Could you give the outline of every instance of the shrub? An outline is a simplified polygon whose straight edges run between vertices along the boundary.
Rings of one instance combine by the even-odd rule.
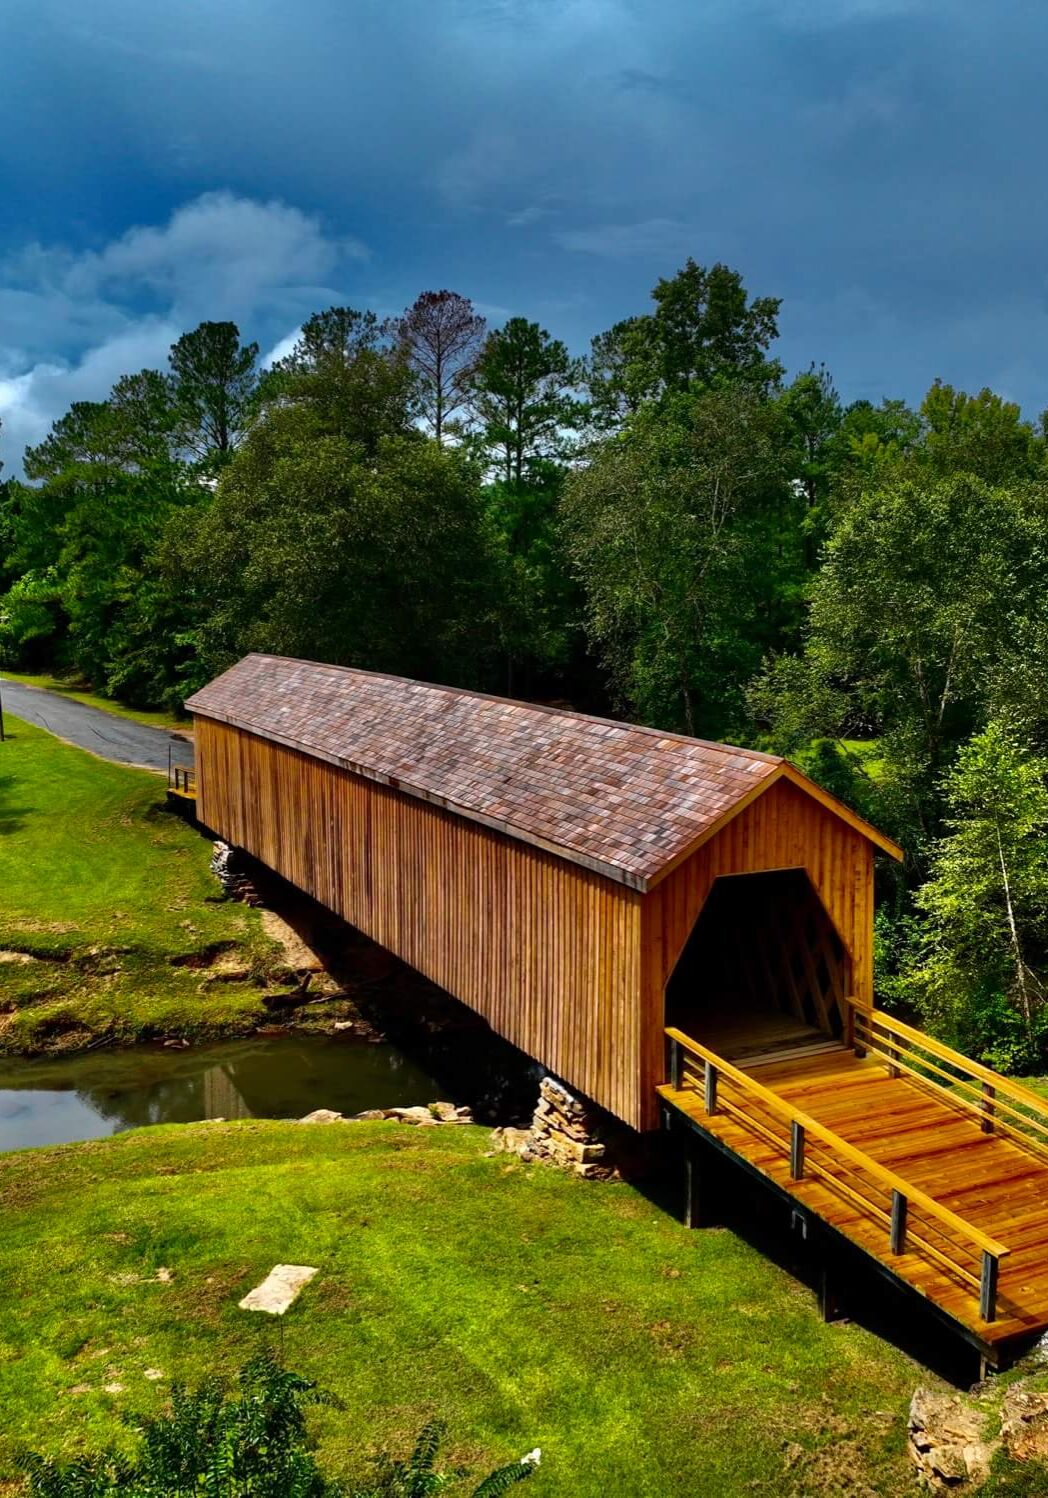
[[[410,1458],[402,1462],[380,1455],[370,1482],[349,1489],[321,1473],[308,1446],[304,1407],[320,1404],[337,1406],[339,1402],[302,1376],[282,1369],[267,1353],[250,1360],[240,1371],[238,1398],[217,1378],[206,1379],[195,1392],[173,1384],[170,1412],[143,1423],[141,1449],[134,1461],[109,1452],[83,1462],[64,1463],[33,1453],[21,1461],[33,1498],[363,1498],[427,1498],[464,1474],[442,1474],[435,1469],[443,1427],[438,1421],[425,1426]],[[489,1475],[474,1492],[473,1498],[496,1498],[532,1473],[540,1455],[536,1452]]]

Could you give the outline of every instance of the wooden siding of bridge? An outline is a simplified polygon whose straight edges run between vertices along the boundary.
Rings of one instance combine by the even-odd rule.
[[[246,732],[198,715],[196,729],[200,820],[214,832],[257,858],[484,1016],[496,1031],[560,1077],[635,1127],[653,1121],[649,1101],[663,1076],[641,1072],[640,957],[641,895],[630,888],[420,800]],[[662,1026],[661,1002],[653,1021]]]
[[[788,780],[780,779],[727,823],[657,885],[643,900],[641,938],[644,1030],[642,1040],[643,1128],[655,1128],[659,1119],[655,1089],[665,1078],[663,995],[669,979],[717,877],[789,869],[805,869],[851,960],[851,992],[862,1004],[873,1004],[873,845],[861,833]],[[760,912],[754,912],[754,927],[759,930]]]

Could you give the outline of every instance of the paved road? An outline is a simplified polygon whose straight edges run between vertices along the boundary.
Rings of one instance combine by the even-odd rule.
[[[173,764],[192,764],[192,744],[177,733],[141,724],[80,703],[53,692],[12,682],[0,677],[0,694],[5,712],[40,726],[61,738],[115,762],[167,772],[170,751]]]

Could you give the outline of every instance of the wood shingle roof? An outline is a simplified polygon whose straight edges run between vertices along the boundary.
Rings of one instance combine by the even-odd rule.
[[[778,757],[574,713],[376,673],[255,653],[243,659],[188,700],[188,711],[221,721],[428,801],[644,891],[776,779],[786,773],[890,852],[895,846]]]

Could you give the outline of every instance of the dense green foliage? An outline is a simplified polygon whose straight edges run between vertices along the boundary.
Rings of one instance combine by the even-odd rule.
[[[780,302],[749,294],[736,270],[688,262],[653,288],[650,305],[597,336],[584,360],[539,324],[518,316],[490,331],[465,296],[426,291],[397,320],[336,306],[307,320],[292,354],[268,371],[230,323],[206,323],[177,340],[167,369],[122,378],[107,401],[77,404],[25,458],[26,480],[0,486],[0,665],[61,675],[139,708],[176,707],[186,693],[246,650],[261,648],[538,698],[784,751],[903,842],[907,865],[884,884],[880,921],[883,997],[914,1006],[952,1038],[1020,1066],[1047,1055],[1041,993],[1048,978],[1036,888],[1037,835],[1015,878],[1029,884],[1000,928],[964,878],[968,822],[983,815],[953,776],[968,748],[1006,777],[1027,759],[1035,775],[1048,746],[1048,481],[1045,430],[989,389],[971,395],[936,381],[917,410],[894,398],[843,404],[827,369],[813,365],[789,382],[774,354]],[[934,892],[950,876],[965,914],[947,918]]]
[[[619,696],[645,721],[710,737],[746,733],[741,687],[759,667],[763,651],[791,636],[798,627],[797,589],[803,565],[798,500],[786,477],[784,449],[789,438],[779,409],[747,390],[714,389],[639,412],[615,441],[599,447],[568,484],[561,510],[566,547],[584,591],[587,626]]]
[[[965,1049],[986,1055],[1002,1069],[1035,1068],[1042,1059],[1048,1023],[1045,982],[1048,971],[1048,760],[1030,751],[1020,735],[995,721],[964,744],[943,780],[947,831],[934,848],[929,879],[916,893],[919,917],[898,986],[936,1027],[958,1037]]]

